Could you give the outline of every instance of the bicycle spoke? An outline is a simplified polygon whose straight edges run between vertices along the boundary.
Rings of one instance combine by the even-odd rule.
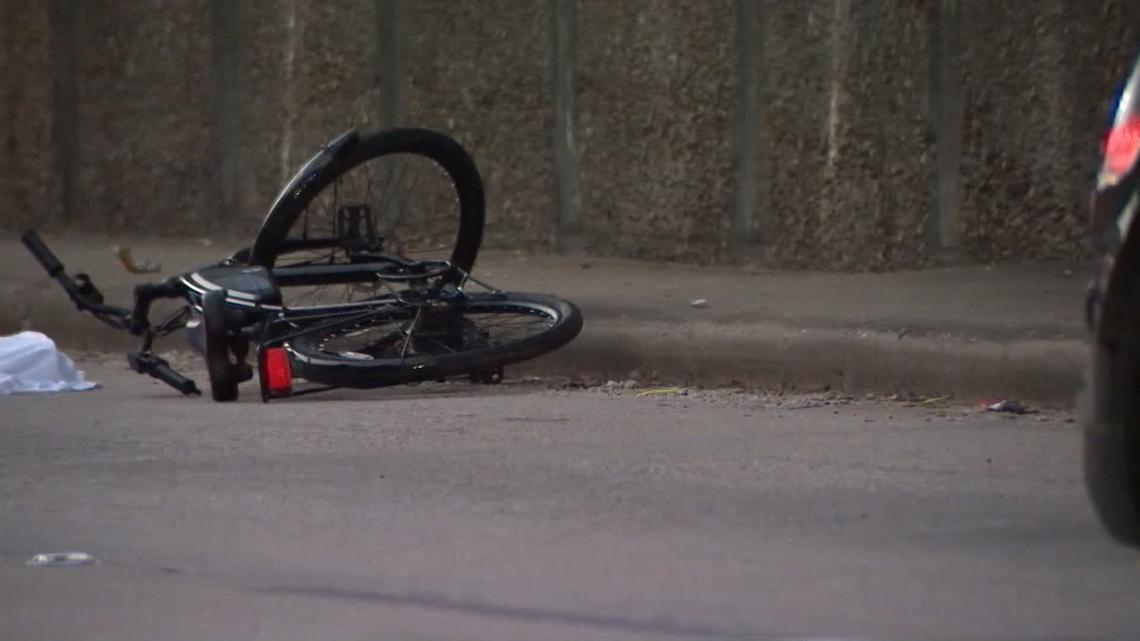
[[[533,313],[505,312],[481,312],[455,313],[453,317],[441,316],[443,323],[424,328],[424,309],[420,308],[410,321],[396,321],[359,327],[328,337],[321,346],[322,350],[334,354],[359,354],[370,355],[374,358],[404,358],[421,355],[456,354],[466,350],[483,348],[513,342],[547,331],[554,323],[554,318]]]
[[[347,171],[315,197],[305,210],[294,234],[305,240],[335,239],[338,227],[337,214],[344,206],[366,206],[372,218],[362,222],[366,231],[373,228],[386,247],[375,248],[398,255],[422,258],[450,258],[451,246],[447,244],[457,232],[459,220],[459,202],[454,185],[445,171],[427,158],[416,156],[386,156],[370,160]],[[284,291],[291,305],[354,302],[375,295],[384,285],[356,283],[350,285],[290,287]],[[293,266],[348,264],[351,255],[345,246],[330,249],[297,251],[281,256],[277,264]],[[430,173],[442,178],[440,188],[424,178],[423,173]]]

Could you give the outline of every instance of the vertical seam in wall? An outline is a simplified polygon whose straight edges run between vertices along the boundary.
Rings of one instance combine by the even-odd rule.
[[[213,168],[212,176],[215,181],[212,223],[223,227],[234,221],[238,215],[237,206],[237,195],[240,181],[238,156],[240,148],[237,136],[236,94],[239,84],[236,77],[237,52],[236,23],[236,7],[232,0],[212,0],[210,4],[211,24],[210,82],[212,109],[210,134],[211,140]]]
[[[737,89],[734,124],[732,131],[732,189],[730,219],[730,242],[739,249],[746,244],[766,241],[762,216],[769,214],[761,207],[768,185],[762,140],[762,130],[766,125],[766,105],[761,86],[763,82],[763,9],[758,0],[737,0],[735,8],[736,56]]]
[[[74,220],[76,202],[78,151],[77,56],[77,33],[76,0],[51,0],[50,12],[53,88],[53,144],[57,177],[59,181],[59,204],[62,221],[66,224]]]
[[[15,205],[13,198],[14,167],[11,166],[13,159],[10,151],[14,146],[11,137],[15,135],[11,128],[15,122],[15,99],[12,93],[12,79],[6,75],[0,75],[0,118],[9,125],[0,135],[0,212],[13,209]],[[9,26],[11,18],[10,0],[0,0],[0,70],[11,69],[10,51],[12,47],[9,38]]]
[[[400,120],[399,18],[398,7],[398,0],[375,0],[376,20],[376,75],[379,94],[378,117],[382,128],[396,127]]]
[[[577,38],[578,0],[550,0],[552,45],[551,50],[551,69],[554,153],[555,157],[555,200],[553,228],[556,249],[561,252],[576,252],[582,250],[585,242],[581,213],[580,159],[579,150],[575,76],[577,69],[576,43]]]
[[[925,236],[933,251],[957,248],[960,244],[961,226],[958,218],[960,199],[962,132],[962,90],[959,72],[959,20],[957,0],[931,0],[930,13],[931,42],[930,59],[930,114],[934,145],[934,159],[932,175],[932,204]]]
[[[284,127],[280,151],[280,183],[285,184],[289,179],[291,172],[291,159],[295,123],[297,119],[297,111],[295,103],[294,81],[297,40],[296,28],[297,22],[297,0],[286,0],[285,9],[286,36],[284,45],[283,78],[282,86],[283,90],[283,107],[285,112]]]
[[[851,0],[834,0],[834,10],[832,22],[832,34],[831,51],[832,57],[826,138],[827,152],[824,173],[825,180],[834,178],[839,157],[838,141],[839,135],[839,126],[844,98],[844,85],[847,66],[847,39],[851,9]]]

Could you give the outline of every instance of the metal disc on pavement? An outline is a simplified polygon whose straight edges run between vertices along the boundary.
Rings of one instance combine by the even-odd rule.
[[[71,552],[45,553],[37,554],[28,559],[25,564],[32,567],[47,567],[64,566],[85,565],[95,563],[97,559],[88,553],[75,551]]]

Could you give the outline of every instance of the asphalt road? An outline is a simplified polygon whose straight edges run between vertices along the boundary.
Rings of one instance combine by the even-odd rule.
[[[180,397],[139,377],[86,362],[88,376],[106,385],[98,391],[46,397],[0,398],[0,639],[93,640],[638,639],[921,638],[1056,639],[1140,636],[1140,562],[1100,533],[1079,484],[1077,428],[1061,414],[1011,417],[959,407],[935,408],[865,400],[821,407],[799,407],[800,400],[739,395],[635,396],[633,391],[551,389],[535,385],[441,387],[299,398],[266,406],[249,396],[233,406]],[[101,561],[84,567],[28,568],[23,563],[32,553],[83,549]]]

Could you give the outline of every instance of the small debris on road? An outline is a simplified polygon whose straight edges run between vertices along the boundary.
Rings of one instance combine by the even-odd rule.
[[[708,307],[708,299],[697,299],[690,302],[690,306],[697,308],[704,308]]]
[[[1024,414],[1029,411],[1024,404],[1015,399],[1004,399],[996,402],[987,402],[986,407],[987,411],[1017,414]]]
[[[822,397],[809,398],[805,400],[785,407],[785,409],[792,410],[796,410],[818,408],[831,406],[846,405],[853,403],[855,399],[850,396],[838,396],[830,398]]]
[[[131,274],[147,274],[156,273],[161,270],[161,263],[139,262],[133,258],[129,247],[112,246],[112,251],[117,257],[122,267]]]
[[[44,553],[36,554],[26,561],[24,564],[30,567],[52,567],[63,566],[86,565],[96,563],[96,558],[87,553],[79,551],[70,551],[68,552]]]
[[[653,395],[672,394],[682,394],[682,389],[674,387],[670,387],[668,388],[663,388],[643,390],[637,393],[635,397],[639,398]]]

